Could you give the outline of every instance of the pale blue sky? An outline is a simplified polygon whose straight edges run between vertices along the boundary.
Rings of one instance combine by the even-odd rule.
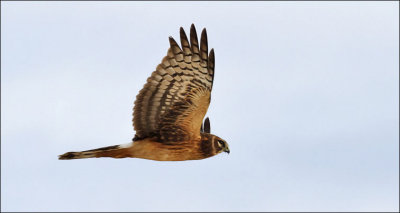
[[[132,2],[1,2],[1,9],[1,185],[1,211],[399,211],[399,8],[396,2]],[[56,156],[67,151],[77,151],[130,142],[134,134],[131,122],[133,103],[138,92],[167,51],[169,45],[168,36],[178,37],[181,25],[188,33],[191,23],[195,23],[198,32],[207,27],[210,48],[216,48],[216,72],[211,105],[207,114],[211,119],[212,132],[227,140],[230,145],[231,153],[199,161],[173,162],[160,162],[138,159],[94,159],[59,161]]]

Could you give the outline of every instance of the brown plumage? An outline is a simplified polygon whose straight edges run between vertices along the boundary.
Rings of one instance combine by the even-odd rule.
[[[136,133],[132,143],[112,146],[80,152],[69,152],[59,156],[59,159],[74,159],[100,157],[124,158],[128,157],[164,161],[198,160],[213,156],[224,151],[229,153],[228,144],[222,139],[217,136],[210,134],[210,123],[208,118],[202,122],[210,103],[214,76],[215,57],[213,48],[208,54],[207,32],[204,28],[201,34],[200,47],[198,43],[197,34],[193,23],[190,30],[190,43],[182,27],[180,29],[181,48],[171,36],[169,40],[170,44],[167,54],[148,79],[142,90],[138,94],[134,105],[133,124]]]

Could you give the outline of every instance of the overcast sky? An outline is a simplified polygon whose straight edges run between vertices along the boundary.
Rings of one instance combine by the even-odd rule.
[[[399,2],[133,2],[1,2],[1,211],[399,211]],[[139,159],[113,159],[109,158],[59,161],[56,156],[68,151],[79,151],[129,142],[134,135],[131,121],[133,103],[138,92],[166,53],[169,45],[168,36],[178,37],[181,25],[188,32],[193,22],[199,33],[204,26],[208,31],[209,47],[216,50],[216,70],[211,104],[207,114],[211,120],[211,131],[229,142],[231,155],[224,153],[205,160],[177,162],[161,162]]]

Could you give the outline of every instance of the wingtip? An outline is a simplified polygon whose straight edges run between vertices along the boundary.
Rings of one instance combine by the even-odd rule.
[[[176,44],[176,43],[175,39],[171,36],[169,36],[169,42],[172,44]]]
[[[207,117],[204,122],[204,132],[209,133],[211,133],[210,122],[209,118]]]
[[[183,27],[180,27],[180,36],[183,37],[181,36],[186,37],[186,35],[185,31]]]
[[[207,36],[207,32],[206,28],[203,28],[201,35],[204,36],[202,35]]]
[[[190,28],[191,31],[196,31],[195,24],[194,26],[193,22]]]

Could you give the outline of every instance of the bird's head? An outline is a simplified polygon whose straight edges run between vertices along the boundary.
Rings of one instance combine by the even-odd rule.
[[[215,135],[208,133],[202,132],[201,135],[202,136],[201,145],[200,147],[202,152],[205,156],[210,157],[218,154],[222,152],[225,152],[229,154],[230,152],[229,146],[227,142],[221,138]]]
[[[229,154],[230,152],[228,143],[224,140],[218,137],[219,136],[214,136],[214,140],[213,141],[215,149],[217,153],[224,152],[228,153]]]
[[[221,138],[217,136],[210,133],[211,128],[210,127],[210,122],[208,116],[205,120],[203,125],[201,126],[202,144],[201,146],[203,153],[215,155],[218,154],[222,152],[230,153],[229,146],[227,142]]]

